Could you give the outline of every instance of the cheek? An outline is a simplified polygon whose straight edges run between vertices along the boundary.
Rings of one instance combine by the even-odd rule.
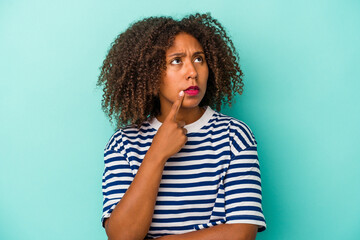
[[[163,86],[167,88],[169,90],[174,90],[178,89],[180,84],[181,80],[180,74],[178,73],[179,72],[169,71],[163,79]]]
[[[178,85],[177,85],[175,80],[174,77],[171,76],[171,74],[167,74],[161,81],[159,91],[160,94],[165,97],[169,99],[176,99],[178,92]]]

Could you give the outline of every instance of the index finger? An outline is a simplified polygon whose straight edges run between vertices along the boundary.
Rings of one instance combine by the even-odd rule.
[[[176,121],[176,117],[181,106],[183,102],[184,97],[184,93],[182,90],[179,94],[180,98],[180,101],[178,105],[177,106],[175,114],[173,119]],[[181,94],[183,95],[180,95]]]
[[[185,95],[183,91],[182,91],[180,92],[179,93],[178,98],[173,104],[171,110],[168,115],[167,118],[168,119],[174,120],[175,122],[177,114],[182,104],[184,98],[184,94]]]

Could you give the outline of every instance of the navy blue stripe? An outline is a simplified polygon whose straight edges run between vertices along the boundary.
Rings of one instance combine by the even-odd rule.
[[[133,182],[129,181],[113,181],[115,182],[111,182],[107,183],[106,187],[108,188],[114,186],[123,186],[121,187],[126,186],[131,186],[129,185]]]
[[[183,209],[177,209],[173,210],[169,209],[165,210],[156,210],[155,209],[154,214],[161,214],[163,215],[170,214],[189,213],[198,212],[208,212],[212,211],[213,208],[212,207],[204,208],[199,208],[193,207],[195,208]]]
[[[225,212],[219,212],[213,211],[215,212],[212,212],[211,216],[216,217],[225,217]]]
[[[215,207],[219,208],[224,207],[224,203],[222,201],[221,203],[217,202],[216,202],[214,206]],[[221,196],[224,197],[224,196],[225,195]]]
[[[245,172],[237,172],[229,174],[226,175],[226,178],[230,178],[242,176],[255,176],[260,177],[260,174],[258,172],[252,171],[249,171]]]
[[[213,130],[212,130],[205,132],[196,132],[190,133],[186,136],[191,137],[203,137],[211,135],[216,135],[224,133],[222,134],[226,136],[227,136],[226,131],[227,131],[226,127],[225,129]],[[224,125],[226,125],[225,123]]]
[[[230,208],[232,209],[227,209],[226,212],[227,214],[238,211],[254,211],[261,212],[262,214],[262,209],[258,207],[254,206],[237,206],[239,207]]]
[[[218,190],[216,189],[214,190],[204,190],[200,191],[182,192],[162,192],[164,191],[158,192],[158,196],[167,196],[171,197],[176,196],[191,196],[212,195],[216,194]]]
[[[116,155],[115,157],[107,158],[105,161],[104,159],[105,163],[106,164],[116,161],[123,161],[127,162],[126,158],[122,156]]]
[[[231,164],[230,167],[231,169],[246,168],[254,168],[258,169],[259,167],[260,166],[256,163],[239,163],[235,164]],[[246,158],[244,159],[248,159],[250,158]]]
[[[227,221],[240,220],[251,220],[264,221],[264,218],[258,216],[252,215],[237,215],[235,216],[227,217]]]
[[[167,205],[176,206],[187,205],[191,204],[195,206],[197,204],[203,204],[214,203],[215,201],[215,199],[213,197],[212,199],[208,199],[190,200],[172,201],[156,201],[156,205]]]
[[[158,218],[160,219],[154,218],[153,217],[152,222],[157,223],[172,223],[177,222],[194,221],[205,220],[209,220],[209,216],[189,216],[187,217],[182,217],[164,218]]]
[[[245,201],[250,202],[254,202],[261,203],[261,199],[253,197],[242,197],[240,198],[236,198],[228,200],[226,202],[227,205],[234,203],[244,202]]]
[[[104,193],[105,195],[109,196],[113,194],[123,194],[128,190],[126,189],[113,189],[115,190],[111,190]]]
[[[183,231],[189,230],[193,230],[194,228],[194,226],[192,225],[188,225],[186,226],[179,226],[167,227],[161,226],[163,227],[152,227],[151,225],[150,230],[151,231],[161,231],[165,230],[172,231],[170,230],[174,231],[185,230]]]

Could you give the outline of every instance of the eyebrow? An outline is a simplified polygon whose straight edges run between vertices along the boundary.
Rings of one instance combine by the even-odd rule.
[[[186,56],[186,54],[184,53],[175,53],[170,55],[166,56],[168,57],[177,56]],[[204,55],[206,54],[202,51],[196,51],[198,52],[194,52],[193,55],[204,54]]]

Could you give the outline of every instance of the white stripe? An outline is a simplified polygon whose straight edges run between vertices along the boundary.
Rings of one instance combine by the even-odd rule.
[[[242,193],[227,195],[225,192],[225,196],[226,200],[230,200],[239,198],[252,197],[256,198],[261,199],[261,195],[256,193]]]
[[[263,216],[260,212],[256,211],[233,211],[235,212],[227,213],[226,216],[229,217],[233,216],[246,215],[250,215],[262,217]]]
[[[214,203],[208,203],[206,204],[187,204],[181,205],[181,209],[185,209],[184,210],[188,209],[192,209],[196,207],[197,208],[209,208],[214,206]],[[180,207],[176,205],[156,205],[155,208],[155,210],[176,210],[180,209]]]
[[[152,222],[151,225],[153,227],[181,227],[195,225],[201,224],[204,221],[202,220],[187,220],[189,221],[173,222],[160,223]]]
[[[202,212],[198,211],[196,212],[179,213],[175,214],[155,214],[153,215],[153,219],[168,219],[169,217],[174,218],[179,218],[195,216],[208,216],[210,215],[212,211]]]
[[[219,177],[219,175],[211,177],[200,177],[196,178],[182,179],[163,179],[161,180],[161,184],[179,184],[184,183],[182,184],[195,183],[209,181],[213,181],[221,179],[221,176],[226,174],[224,173],[222,173]]]
[[[208,194],[210,195],[205,195],[187,196],[159,196],[157,197],[157,201],[171,201],[175,202],[182,201],[186,201],[193,200],[191,201],[197,200],[201,200],[214,199],[214,203],[217,194]]]
[[[246,173],[250,171],[252,172],[256,172],[260,174],[260,170],[257,168],[252,167],[248,168],[232,168],[228,170],[227,174],[240,173]],[[249,179],[247,178],[251,176],[252,176],[252,174],[248,174],[250,175],[242,175],[238,177]],[[229,179],[234,178],[232,177],[228,177],[230,178],[226,178]]]
[[[206,191],[219,189],[217,187],[217,185],[209,185],[207,186],[192,187],[188,187],[170,188],[162,188],[164,187],[159,188],[159,192],[167,192],[182,193],[187,192],[187,193],[191,192]]]
[[[266,224],[264,222],[255,220],[248,219],[245,219],[241,220],[235,220],[227,221],[226,224],[242,223],[252,224],[262,226],[266,226]]]
[[[192,229],[188,230],[175,230],[171,231],[167,230],[151,231],[151,234],[148,235],[152,236],[156,236],[162,234],[169,234],[171,233],[172,235],[181,234],[189,232],[191,232],[195,231],[195,229]]]
[[[261,186],[254,184],[240,184],[236,185],[230,186],[227,187],[227,191],[235,190],[240,189],[245,189],[247,188],[260,190],[261,192]]]
[[[113,177],[107,180],[103,183],[103,186],[105,186],[110,183],[117,181],[133,181],[133,177]]]
[[[121,185],[119,186],[114,186],[108,187],[105,189],[103,189],[104,194],[105,193],[113,190],[125,190],[124,193],[128,188],[128,186],[126,185]],[[111,196],[114,194],[109,195]]]
[[[240,203],[238,203],[228,204],[226,207],[226,209],[229,209],[241,206],[247,206],[258,207],[262,209],[262,205],[260,203],[251,201],[244,201]]]

